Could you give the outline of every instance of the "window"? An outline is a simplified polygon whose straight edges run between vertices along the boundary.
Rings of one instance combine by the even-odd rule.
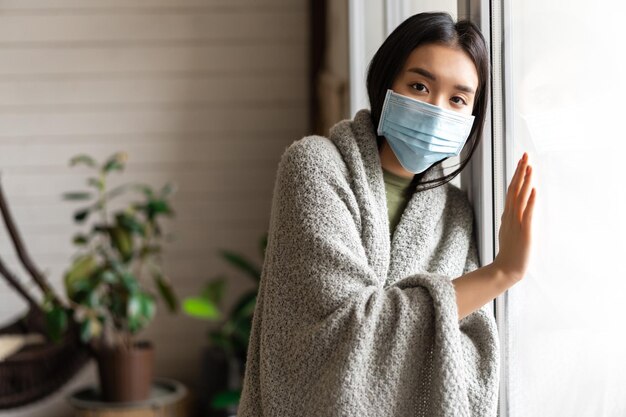
[[[528,151],[534,168],[538,197],[535,211],[532,261],[526,279],[510,290],[508,319],[509,329],[509,416],[626,416],[626,341],[623,304],[626,291],[626,268],[622,261],[626,253],[623,236],[626,231],[626,192],[622,170],[626,141],[620,122],[624,119],[621,91],[626,61],[626,50],[618,46],[626,40],[620,21],[626,8],[619,10],[618,3],[602,0],[592,3],[575,0],[565,3],[553,0],[512,0],[504,4],[505,51],[508,45],[510,82],[504,84],[505,95],[511,96],[506,122],[512,124],[506,145],[511,145],[507,165],[512,168],[523,151]]]

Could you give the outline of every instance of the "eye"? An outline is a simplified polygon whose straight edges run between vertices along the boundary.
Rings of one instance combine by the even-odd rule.
[[[459,101],[461,102],[456,102],[456,101],[453,103],[458,104],[467,105],[467,103],[462,97],[456,96],[452,98],[452,100],[457,99],[461,100]]]
[[[420,92],[424,92],[428,90],[427,89],[425,85],[421,83],[414,83],[410,85],[410,87]],[[424,89],[421,89],[422,88]]]

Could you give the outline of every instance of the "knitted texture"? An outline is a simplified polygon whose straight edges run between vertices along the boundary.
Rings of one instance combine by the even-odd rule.
[[[294,141],[281,156],[274,187],[267,247],[253,320],[238,417],[324,416],[424,416],[433,417],[496,416],[499,375],[499,350],[496,323],[485,306],[459,321],[455,291],[451,280],[479,267],[473,227],[473,212],[466,195],[451,183],[429,190],[416,192],[407,205],[394,235],[390,237],[382,169],[369,110],[360,110],[352,120],[343,120],[332,127],[328,138],[315,135]],[[437,178],[443,173],[440,165],[425,174],[427,178]]]

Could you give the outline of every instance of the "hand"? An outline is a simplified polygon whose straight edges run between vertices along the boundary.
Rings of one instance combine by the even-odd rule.
[[[531,243],[531,231],[533,210],[535,205],[536,191],[534,186],[531,191],[532,168],[528,161],[528,156],[526,151],[519,162],[515,173],[508,188],[504,211],[501,217],[501,224],[499,232],[499,251],[493,263],[498,268],[515,281],[519,281],[524,277],[527,267]]]

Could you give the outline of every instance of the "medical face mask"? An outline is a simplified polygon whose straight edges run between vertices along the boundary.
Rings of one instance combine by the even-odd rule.
[[[440,160],[452,156],[459,155],[470,133],[474,119],[474,115],[467,115],[449,110],[396,93],[389,89],[385,98],[377,131],[378,135],[384,136],[403,167],[407,170],[415,174],[421,173]]]

